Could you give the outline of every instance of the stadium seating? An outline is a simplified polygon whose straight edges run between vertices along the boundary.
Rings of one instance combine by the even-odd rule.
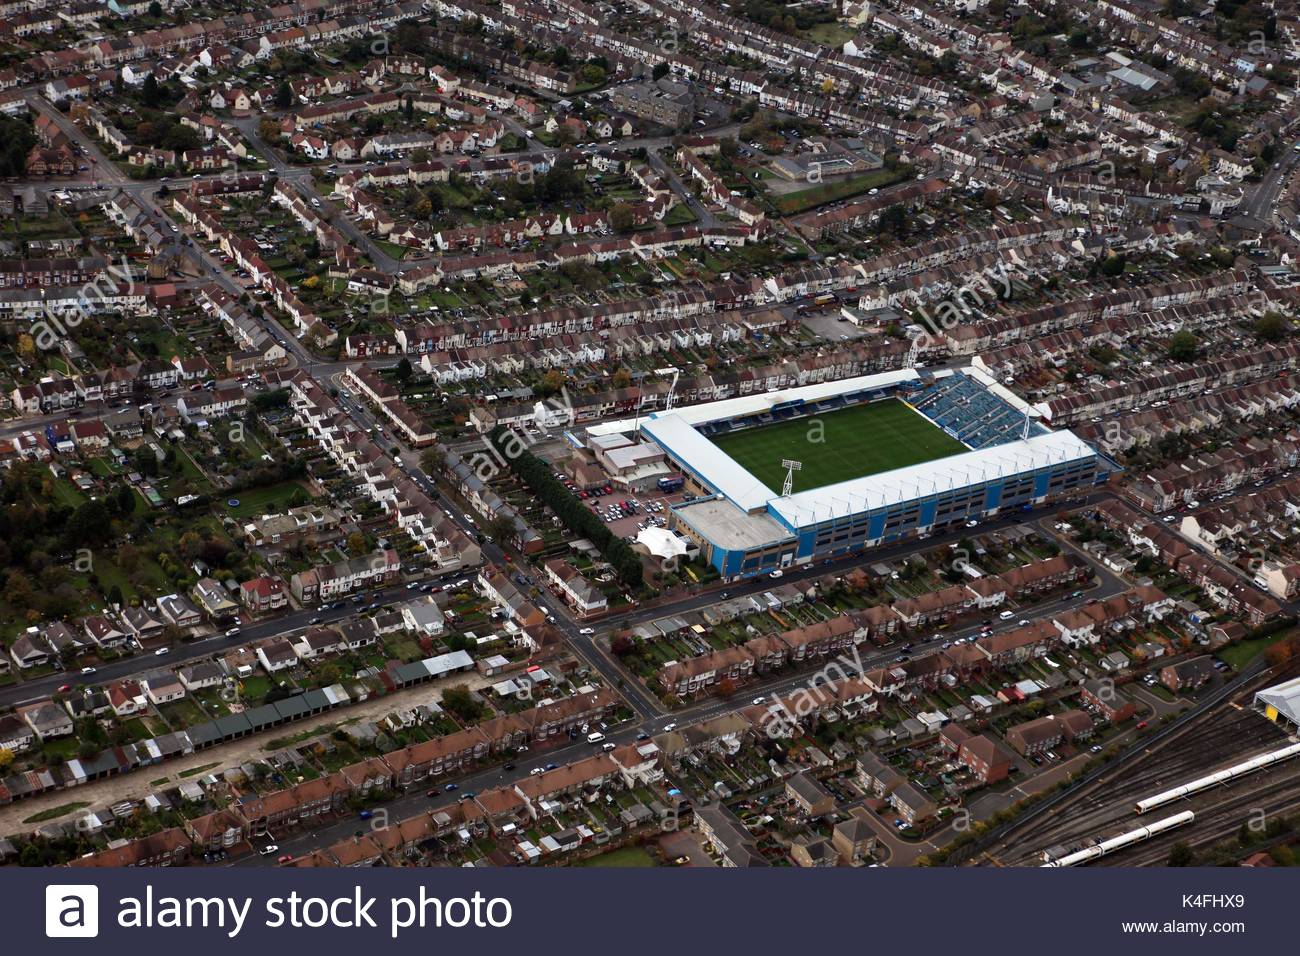
[[[954,374],[938,380],[914,395],[910,404],[924,415],[971,448],[978,449],[992,447],[1020,439],[1024,431],[1024,415],[976,382],[964,375]],[[1029,435],[1045,434],[1045,430],[1038,422],[1031,422]]]

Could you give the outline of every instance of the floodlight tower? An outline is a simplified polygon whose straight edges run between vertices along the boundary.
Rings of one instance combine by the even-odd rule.
[[[1023,425],[1021,437],[1021,440],[1029,440],[1032,419],[1036,417],[1036,411],[1032,406],[1026,405],[1024,411]]]
[[[675,389],[679,379],[680,369],[673,369],[673,376],[665,403],[665,411],[671,411],[675,404]]]
[[[790,497],[792,493],[793,479],[795,472],[801,471],[803,464],[799,461],[786,459],[782,461],[782,467],[786,469],[786,474],[783,485],[782,497]]]

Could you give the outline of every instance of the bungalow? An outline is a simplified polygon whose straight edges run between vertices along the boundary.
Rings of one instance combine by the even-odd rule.
[[[49,663],[53,656],[53,650],[40,636],[29,632],[19,636],[10,647],[10,655],[18,667],[25,670],[30,668],[43,666]]]
[[[304,660],[313,659],[327,654],[342,653],[347,647],[345,640],[339,631],[333,628],[316,626],[309,628],[292,640],[293,648],[298,658]]]
[[[167,671],[146,675],[141,682],[148,700],[156,706],[182,699],[186,696],[186,688],[176,675]]]
[[[168,623],[179,628],[188,628],[198,626],[202,621],[202,615],[198,607],[184,595],[174,593],[157,598],[157,604],[159,612]]]
[[[74,724],[72,718],[64,708],[50,700],[46,700],[18,708],[16,712],[31,729],[37,738],[43,741],[58,737],[68,736],[74,733]]]
[[[220,665],[212,661],[203,661],[184,666],[178,670],[177,675],[183,686],[190,692],[208,688],[221,686],[224,682],[225,672]]]
[[[293,643],[288,638],[273,638],[258,645],[256,649],[256,655],[263,668],[271,674],[294,667],[298,662],[298,657]]]
[[[144,607],[125,607],[121,613],[123,622],[127,630],[140,642],[160,636],[167,626],[165,622],[159,614]]]
[[[197,603],[208,618],[214,622],[221,623],[236,617],[239,612],[239,604],[233,600],[225,587],[218,581],[212,578],[199,578],[191,592]]]
[[[434,637],[440,635],[445,628],[445,619],[441,609],[432,595],[428,595],[406,603],[401,610],[402,619],[407,630],[420,637]]]

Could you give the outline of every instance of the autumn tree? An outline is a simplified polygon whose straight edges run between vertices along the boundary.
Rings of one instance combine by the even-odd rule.
[[[611,228],[620,233],[630,231],[634,224],[634,213],[631,206],[625,202],[618,202],[609,210],[609,220]]]

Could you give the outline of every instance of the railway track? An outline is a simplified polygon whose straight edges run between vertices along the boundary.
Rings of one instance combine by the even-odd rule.
[[[1266,815],[1300,806],[1300,764],[1292,764],[1285,768],[1262,772],[1265,776],[1242,778],[1233,784],[1206,791],[1163,808],[1160,813],[1138,818],[1129,807],[1127,815],[1116,815],[1087,833],[1074,833],[1068,840],[1025,849],[1009,864],[1019,866],[1039,865],[1043,859],[1041,851],[1054,846],[1067,845],[1071,850],[1080,849],[1151,822],[1150,817],[1162,817],[1188,810],[1195,812],[1196,819],[1189,825],[1105,857],[1106,865],[1151,865],[1137,862],[1151,855],[1153,863],[1163,863],[1169,848],[1175,842],[1211,842],[1233,833],[1258,810]],[[1146,850],[1149,845],[1163,850]]]
[[[1133,805],[1137,800],[1200,776],[1212,770],[1281,746],[1287,741],[1284,732],[1249,709],[1248,703],[1256,688],[1279,678],[1256,675],[1257,679],[1246,680],[1218,703],[1178,728],[1177,732],[1131,752],[1116,766],[1102,769],[1097,777],[1055,804],[1051,813],[1039,813],[1008,830],[987,854],[999,863],[1016,865],[1039,859],[1042,851],[1053,847],[1078,845],[1099,835],[1121,830],[1134,820]]]
[[[1288,738],[1277,728],[1249,711],[1234,713],[1231,718],[1207,737],[1195,739],[1194,746],[1158,750],[1132,772],[1097,784],[1080,793],[1075,801],[1018,833],[1014,839],[1017,849],[1030,844],[1038,849],[1067,840],[1072,835],[1083,837],[1113,821],[1133,816],[1133,805],[1137,800],[1199,776],[1211,770],[1281,746]]]
[[[1266,820],[1293,813],[1300,808],[1300,766],[1273,772],[1271,779],[1258,778],[1253,786],[1242,787],[1239,792],[1224,795],[1221,791],[1207,791],[1208,800],[1191,800],[1175,807],[1195,810],[1196,819],[1186,826],[1099,860],[1095,865],[1132,867],[1166,865],[1171,846],[1180,841],[1195,849],[1211,846],[1234,836],[1243,823],[1262,818]]]

